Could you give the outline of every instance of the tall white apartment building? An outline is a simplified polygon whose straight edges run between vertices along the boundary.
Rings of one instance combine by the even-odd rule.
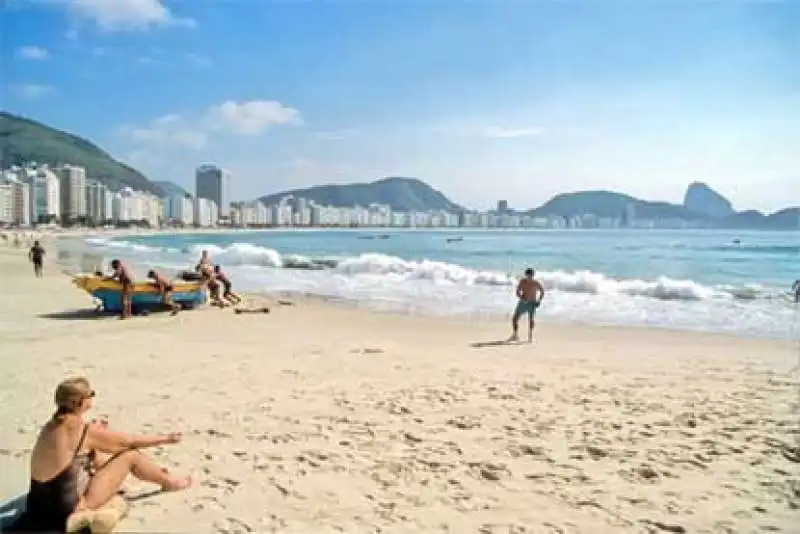
[[[184,225],[190,225],[194,224],[194,211],[195,211],[193,199],[187,195],[176,195],[167,199],[167,211],[166,218]]]
[[[230,174],[229,172],[214,165],[208,164],[199,166],[196,170],[196,199],[204,198],[213,201],[217,207],[220,218],[228,218],[230,214]]]
[[[218,208],[215,202],[206,198],[201,198],[199,197],[195,199],[194,220],[194,224],[203,227],[209,227],[216,226],[219,219],[219,213]]]
[[[70,165],[65,165],[54,169],[60,181],[61,217],[64,220],[73,220],[87,215],[87,207],[86,203],[87,197],[86,191],[87,187],[86,170],[82,167]]]
[[[113,201],[113,195],[105,185],[99,182],[91,182],[87,185],[87,216],[90,221],[95,224],[104,224],[112,219]]]
[[[10,183],[0,183],[0,223],[9,224],[13,223],[13,185]]]
[[[247,225],[265,225],[271,222],[270,214],[268,208],[259,200],[252,200],[241,204],[241,211],[240,215],[241,219],[240,224]]]
[[[31,205],[31,187],[30,183],[17,181],[12,184],[12,219],[15,224],[23,226],[28,226],[32,224]]]
[[[56,174],[46,166],[40,166],[42,167],[25,169],[25,175],[24,179],[31,184],[30,199],[30,209],[32,222],[52,222],[61,218],[61,203],[60,180]]]

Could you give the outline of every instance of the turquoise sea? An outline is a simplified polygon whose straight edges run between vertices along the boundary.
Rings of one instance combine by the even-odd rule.
[[[290,230],[240,231],[227,233],[142,236],[120,238],[90,237],[83,244],[109,261],[113,256],[132,263],[140,277],[151,266],[170,272],[191,268],[204,248],[230,274],[237,289],[256,292],[291,291],[342,299],[370,307],[418,313],[466,316],[473,319],[507,316],[514,304],[513,282],[525,267],[534,266],[548,293],[540,312],[541,320],[648,326],[790,339],[800,335],[800,311],[788,294],[793,281],[800,277],[800,232],[782,232],[542,230],[359,230]]]

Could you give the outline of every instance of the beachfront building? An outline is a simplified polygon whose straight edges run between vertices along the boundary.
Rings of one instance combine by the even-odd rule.
[[[201,199],[207,199],[213,201],[217,207],[219,212],[219,217],[227,219],[230,215],[230,172],[211,164],[200,165],[196,170],[196,198]]]
[[[21,226],[30,226],[32,223],[31,206],[31,185],[26,182],[18,181],[12,184],[12,219],[14,224]]]
[[[12,224],[22,226],[28,226],[32,223],[31,216],[31,204],[30,200],[31,188],[30,184],[22,179],[23,173],[19,172],[19,168],[0,172],[0,187],[2,187],[2,201],[0,221],[5,224]]]
[[[12,184],[7,182],[5,183],[0,183],[0,224],[8,225],[13,223],[13,197]]]
[[[30,209],[32,223],[52,223],[59,220],[61,216],[60,201],[60,181],[57,175],[46,165],[37,166],[31,165],[20,170],[21,179],[30,184]]]
[[[165,200],[165,219],[172,222],[186,226],[194,225],[195,215],[194,201],[189,193],[184,195],[175,195]]]
[[[219,219],[219,212],[216,203],[212,200],[199,197],[195,199],[194,210],[194,225],[201,227],[210,227],[217,226]]]
[[[238,224],[243,226],[262,226],[271,224],[271,213],[260,199],[247,202],[243,202],[239,204],[239,219]],[[238,223],[232,219],[232,225]]]
[[[60,194],[61,214],[62,222],[73,221],[87,217],[87,181],[85,168],[68,164],[56,168],[55,172],[59,179],[60,185]]]
[[[161,200],[156,196],[147,192],[133,190],[129,187],[126,187],[114,194],[112,217],[113,223],[144,224],[154,227],[159,226],[163,216],[163,210]]]
[[[87,215],[88,221],[95,225],[105,225],[113,219],[113,194],[106,185],[95,181],[90,181],[87,186]]]

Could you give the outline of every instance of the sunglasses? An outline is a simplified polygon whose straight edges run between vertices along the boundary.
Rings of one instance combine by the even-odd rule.
[[[94,398],[96,396],[96,392],[95,390],[91,390],[87,397],[88,398]]]

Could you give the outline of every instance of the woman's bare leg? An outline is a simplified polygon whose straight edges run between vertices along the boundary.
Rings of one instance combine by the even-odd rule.
[[[119,491],[124,480],[129,473],[141,480],[157,484],[167,491],[175,491],[188,488],[192,482],[190,477],[177,477],[168,473],[160,468],[145,455],[136,450],[129,450],[113,457],[104,464],[99,466],[98,470],[89,483],[80,507],[86,509],[96,509],[102,506]]]

